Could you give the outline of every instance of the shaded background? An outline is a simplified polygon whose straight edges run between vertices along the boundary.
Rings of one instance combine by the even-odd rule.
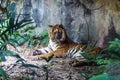
[[[30,18],[34,19],[35,23],[37,24],[36,31],[36,32],[40,32],[43,30],[48,28],[48,25],[61,24],[63,24],[67,31],[68,36],[73,40],[76,42],[82,43],[86,43],[88,39],[89,40],[92,42],[97,42],[97,46],[104,47],[106,47],[108,41],[112,40],[117,37],[118,38],[120,38],[120,0],[13,0],[17,2],[17,7],[16,12],[19,13],[20,9],[23,8],[22,11],[23,14],[29,14]]]

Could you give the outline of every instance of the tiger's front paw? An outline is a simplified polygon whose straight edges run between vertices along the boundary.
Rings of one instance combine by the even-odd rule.
[[[33,56],[39,55],[43,53],[39,50],[35,50],[33,53]]]
[[[42,58],[41,58],[36,55],[37,56],[32,56],[31,60],[32,59],[34,61],[42,60]]]

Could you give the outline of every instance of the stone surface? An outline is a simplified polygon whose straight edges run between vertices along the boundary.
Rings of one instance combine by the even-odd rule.
[[[21,1],[21,0],[17,2],[17,7],[16,11],[19,12],[20,8],[24,7],[22,12],[25,14],[30,14],[30,17],[32,17],[37,25],[39,27],[46,28],[48,28],[48,25],[59,24],[63,24],[65,27],[69,36],[76,42],[80,42],[86,43],[88,39],[93,42],[97,41],[97,45],[101,47],[105,47],[107,46],[107,42],[114,39],[116,37],[120,38],[120,1],[118,0],[97,0],[25,0]],[[116,34],[112,34],[110,30],[111,30],[114,29],[114,33]],[[41,32],[41,28],[39,29]]]
[[[44,60],[38,60],[33,57],[32,54],[34,50],[29,48],[25,45],[24,45],[20,47],[17,47],[18,51],[14,50],[15,49],[11,46],[8,46],[8,50],[9,49],[15,52],[21,56],[25,61],[24,64],[18,63],[15,62],[19,60],[18,59],[14,57],[9,57],[11,56],[6,57],[6,61],[0,63],[0,67],[2,67],[6,72],[9,76],[8,80],[46,80],[46,69],[42,67],[48,65],[49,65],[48,70],[49,68],[48,75],[48,80],[84,80],[87,78],[84,76],[89,76],[90,77],[95,74],[97,73],[93,70],[96,70],[96,67],[94,66],[89,67],[91,66],[72,67],[74,66],[72,64],[73,60],[69,58],[51,58],[53,59],[49,62],[48,63]],[[88,69],[87,75],[86,75],[86,71],[84,70]],[[0,75],[0,80],[3,80],[1,76]],[[51,62],[50,64],[51,61],[53,65],[50,66]]]

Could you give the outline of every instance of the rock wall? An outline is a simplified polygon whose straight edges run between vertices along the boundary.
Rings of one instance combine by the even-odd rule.
[[[120,38],[120,1],[118,0],[19,0],[21,1],[15,0],[17,3],[17,10],[16,8],[17,13],[20,9],[21,8],[23,8],[23,11],[21,11],[25,14],[30,14],[30,17],[33,18],[38,27],[43,28],[48,28],[48,25],[61,24],[63,24],[65,27],[69,36],[76,42],[85,43],[89,40],[93,42],[96,42],[97,40],[97,45],[101,47],[106,47],[108,41],[112,40],[117,37]]]

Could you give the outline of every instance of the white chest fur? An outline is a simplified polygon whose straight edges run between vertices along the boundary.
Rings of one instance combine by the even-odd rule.
[[[52,50],[56,50],[57,48],[57,44],[51,40],[49,42],[48,48],[49,46]]]

